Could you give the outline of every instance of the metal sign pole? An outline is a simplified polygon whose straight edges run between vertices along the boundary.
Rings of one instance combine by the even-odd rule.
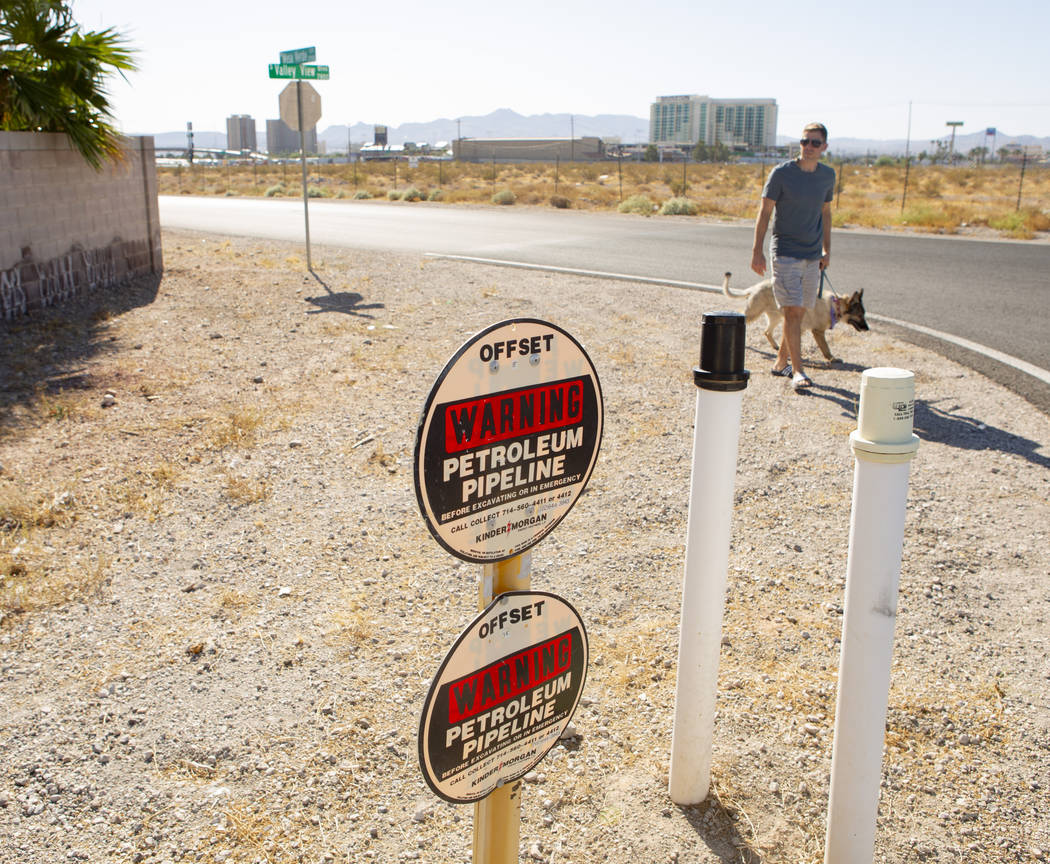
[[[518,861],[521,813],[521,781],[517,780],[496,789],[485,798],[475,803],[474,819],[473,864],[513,864]],[[485,609],[496,596],[509,591],[530,589],[531,551],[522,554],[494,564],[483,564],[478,594],[479,611]]]
[[[305,147],[305,135],[303,127],[302,84],[301,80],[296,80],[297,106],[301,156],[305,233],[306,251],[308,270],[313,271],[312,267],[308,209],[307,169]]]

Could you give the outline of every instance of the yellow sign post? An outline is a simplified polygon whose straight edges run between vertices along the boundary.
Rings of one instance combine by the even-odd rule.
[[[518,861],[518,849],[520,837],[521,787],[523,782],[519,779],[496,789],[485,798],[475,803],[474,819],[473,864],[513,864]],[[531,550],[497,563],[483,565],[478,594],[479,611],[485,609],[497,596],[508,591],[527,590],[531,587]]]

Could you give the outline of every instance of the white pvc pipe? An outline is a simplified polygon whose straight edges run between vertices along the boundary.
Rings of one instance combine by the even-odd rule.
[[[674,722],[672,735],[669,792],[673,802],[683,805],[701,803],[707,796],[709,789],[719,658],[726,586],[730,531],[743,391],[725,392],[698,389],[690,497],[687,531]]]
[[[851,435],[851,446],[856,457],[848,555],[842,644],[832,760],[830,797],[824,864],[872,864],[892,657],[910,461],[917,449],[918,439],[912,433],[915,376],[903,369],[868,369],[862,376],[858,430]]]

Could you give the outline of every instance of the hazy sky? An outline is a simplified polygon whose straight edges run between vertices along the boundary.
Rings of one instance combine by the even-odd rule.
[[[495,0],[400,0],[394,4],[325,0],[253,0],[246,2],[187,0],[71,0],[76,19],[88,29],[115,27],[139,50],[139,71],[111,81],[118,125],[129,134],[185,130],[187,120],[199,131],[225,131],[225,118],[233,113],[253,115],[259,125],[278,115],[277,96],[287,82],[268,79],[268,67],[282,51],[316,45],[317,63],[330,66],[331,80],[313,83],[323,99],[319,128],[357,122],[390,124],[483,114],[502,107],[522,113],[625,114],[648,118],[650,103],[659,95],[697,93],[719,98],[775,98],[779,107],[778,135],[794,135],[812,118],[827,123],[831,137],[905,138],[911,101],[911,138],[920,144],[947,134],[946,120],[963,120],[960,135],[996,126],[1001,134],[1050,136],[1050,86],[1047,79],[1046,42],[1050,27],[1048,0],[954,0],[950,3],[921,0],[822,3],[761,0],[632,0],[542,0],[510,4]]]

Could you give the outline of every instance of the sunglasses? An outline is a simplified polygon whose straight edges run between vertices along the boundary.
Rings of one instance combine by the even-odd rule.
[[[808,145],[816,148],[822,146],[825,142],[820,139],[801,138],[799,144],[804,147]]]

